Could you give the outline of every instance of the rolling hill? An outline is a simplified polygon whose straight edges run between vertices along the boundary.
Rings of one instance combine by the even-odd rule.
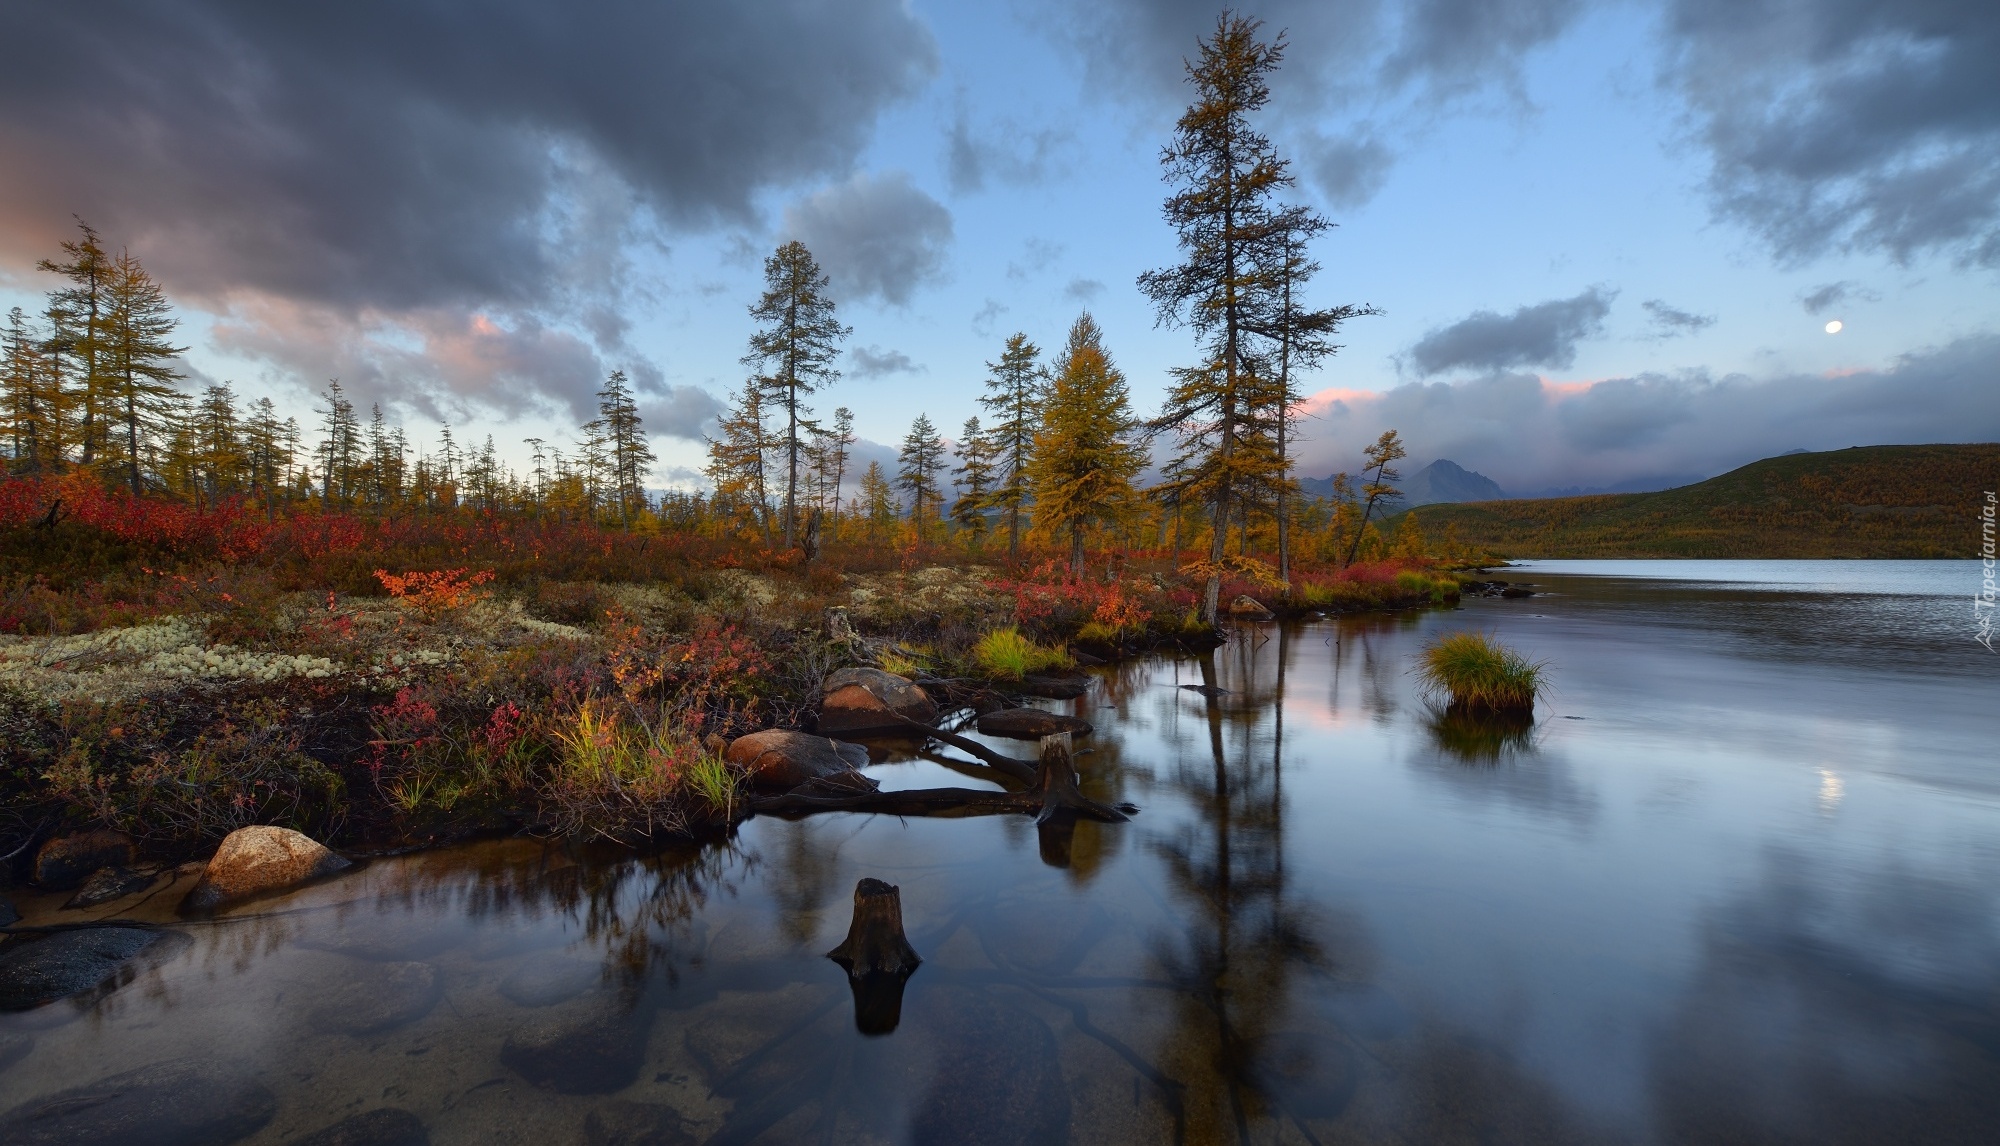
[[[1411,508],[1425,534],[1435,539],[1450,528],[1467,544],[1510,558],[1921,558],[1975,556],[1979,542],[1978,512],[1987,491],[2000,491],[2000,444],[1859,447],[1769,458],[1695,484],[1657,492],[1429,505]],[[1399,514],[1383,524],[1387,534],[1399,523]]]

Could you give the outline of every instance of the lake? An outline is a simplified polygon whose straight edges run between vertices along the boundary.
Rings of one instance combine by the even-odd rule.
[[[729,845],[639,858],[509,839],[374,860],[359,872],[198,925],[141,958],[128,981],[91,999],[0,1018],[0,1109],[153,1066],[128,1085],[251,1112],[205,1139],[287,1144],[357,1113],[407,1110],[435,1143],[842,1142],[1991,1142],[2000,1123],[2000,770],[1993,757],[2000,660],[1972,641],[1975,562],[1538,562],[1497,572],[1536,596],[1468,599],[1460,609],[1249,627],[1207,658],[1151,658],[1103,670],[1088,698],[1049,706],[1093,721],[1080,761],[1086,795],[1140,806],[1130,824],[1040,828],[1022,817],[752,819]],[[1414,688],[1411,658],[1437,633],[1486,630],[1548,666],[1554,689],[1531,728],[1468,727],[1439,719]],[[921,966],[906,984],[891,1033],[862,1035],[844,972],[823,956],[846,935],[856,881],[895,883]],[[888,788],[974,783],[906,743],[880,742],[872,771]],[[142,904],[63,913],[54,899],[21,903],[31,919],[166,918],[186,879]],[[373,1139],[415,1141],[383,1115]]]

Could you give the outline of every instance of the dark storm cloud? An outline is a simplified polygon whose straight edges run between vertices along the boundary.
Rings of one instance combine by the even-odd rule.
[[[917,373],[925,371],[925,367],[915,362],[904,352],[872,345],[865,347],[854,347],[847,353],[852,364],[848,374],[855,379],[873,379],[901,373]]]
[[[1438,97],[1461,95],[1493,83],[1519,91],[1519,59],[1530,50],[1560,37],[1584,10],[1583,0],[1414,0],[1403,7],[1400,40],[1383,66],[1384,77],[1394,84],[1424,81]]]
[[[1642,306],[1657,329],[1657,337],[1666,338],[1695,333],[1714,325],[1717,321],[1716,316],[1697,314],[1674,307],[1662,300],[1654,299],[1643,301]]]
[[[1595,286],[1573,297],[1522,307],[1507,315],[1483,310],[1453,324],[1429,332],[1410,349],[1409,356],[1419,375],[1428,376],[1455,369],[1502,370],[1528,366],[1567,367],[1574,362],[1577,343],[1599,332],[1617,291]]]
[[[896,305],[907,305],[917,287],[940,277],[953,231],[951,212],[897,171],[880,174],[858,173],[845,182],[823,189],[785,209],[785,229],[808,246],[829,275],[834,292],[845,301],[875,298]]]
[[[1781,258],[1795,263],[1834,251],[1879,251],[1904,262],[1929,252],[1943,252],[1962,262],[2000,268],[2000,9],[1992,0],[1920,0],[1895,4],[1866,0],[1672,0],[1666,25],[1675,53],[1671,75],[1691,104],[1701,137],[1713,156],[1711,187],[1718,212],[1756,230]]]
[[[295,299],[389,307],[541,302],[560,282],[578,212],[593,200],[593,181],[615,180],[672,225],[748,219],[754,192],[846,168],[884,105],[912,91],[936,66],[931,36],[898,0],[803,5],[779,2],[685,5],[486,3],[279,5],[201,0],[9,7],[7,67],[0,69],[0,147],[11,167],[0,187],[0,246],[16,258],[44,253],[73,210],[148,254],[177,292],[256,290]]]
[[[1714,474],[1794,448],[1823,450],[1878,443],[1976,442],[2000,440],[2000,335],[1984,334],[1900,357],[1886,368],[1753,379],[1738,374],[1719,378],[1700,371],[1621,378],[1586,384],[1548,384],[1533,375],[1501,372],[1457,383],[1411,383],[1383,392],[1331,392],[1308,403],[1318,416],[1304,424],[1302,471],[1315,475],[1356,467],[1363,446],[1386,428],[1402,429],[1414,457],[1449,458],[1516,491],[1577,486],[1602,488],[1663,474]]]

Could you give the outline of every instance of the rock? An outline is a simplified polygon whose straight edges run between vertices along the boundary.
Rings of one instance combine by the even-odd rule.
[[[502,980],[498,990],[503,996],[522,1006],[541,1007],[561,1003],[586,991],[602,986],[605,981],[604,968],[600,963],[565,953],[545,953],[528,958]]]
[[[21,918],[18,911],[10,900],[4,896],[0,896],[0,926],[10,926]]]
[[[430,1140],[423,1122],[411,1112],[395,1108],[380,1108],[351,1116],[332,1125],[293,1141],[292,1146],[429,1146]]]
[[[326,986],[318,1004],[308,1014],[309,1023],[321,1032],[366,1035],[387,1031],[416,1020],[430,1012],[442,995],[442,979],[433,965],[420,962],[363,963]]]
[[[979,716],[976,729],[984,735],[1023,740],[1038,740],[1047,735],[1066,732],[1075,735],[1087,735],[1093,731],[1093,726],[1083,719],[1032,708],[1002,709]]]
[[[744,769],[753,790],[768,793],[783,793],[816,778],[844,776],[869,761],[864,747],[792,730],[772,729],[740,737],[729,745],[726,762]],[[875,788],[875,782],[861,776],[869,791]]]
[[[938,714],[935,704],[922,687],[900,676],[874,668],[847,668],[830,673],[825,679],[818,729],[822,734],[907,732],[909,727],[898,719],[899,715],[923,724],[934,724]]]
[[[670,1106],[614,1100],[600,1104],[587,1115],[584,1124],[584,1139],[587,1146],[681,1146],[695,1142],[683,1116]]]
[[[118,977],[128,961],[161,943],[172,933],[137,927],[86,927],[54,933],[46,938],[27,942],[12,940],[0,949],[0,1012],[30,1009],[100,987]]]
[[[63,905],[65,909],[73,910],[91,907],[143,891],[157,881],[157,873],[139,873],[123,867],[107,866],[95,871],[77,893]]]
[[[502,1063],[535,1085],[566,1094],[608,1094],[622,1089],[634,1082],[645,1057],[652,1017],[651,1009],[634,1006],[610,995],[527,1022],[510,1033],[499,1053]]]
[[[253,826],[236,830],[224,839],[199,881],[179,906],[184,914],[206,913],[255,895],[284,889],[349,868],[351,863],[300,832],[273,826]]]
[[[1273,612],[1254,598],[1247,595],[1240,595],[1230,603],[1227,611],[1234,618],[1250,621],[1269,621],[1275,619]]]
[[[932,1080],[913,1114],[910,1141],[993,1144],[1037,1144],[1066,1142],[1071,1105],[1053,1033],[1041,1019],[983,993],[949,988],[926,998],[938,1044]]]
[[[79,886],[92,872],[107,866],[126,867],[134,861],[133,841],[122,833],[108,830],[95,830],[48,841],[37,851],[33,865],[33,878],[36,883],[51,890],[65,890]]]
[[[1047,699],[1066,700],[1080,698],[1088,693],[1091,679],[1086,676],[1060,677],[1041,675],[1029,675],[1021,681],[1015,690],[1025,695]]]
[[[4,1071],[23,1058],[33,1049],[35,1040],[33,1035],[23,1032],[0,1033],[0,1071]]]
[[[0,1116],[0,1140],[14,1146],[220,1146],[253,1135],[272,1119],[278,1103],[270,1090],[242,1074],[200,1059],[170,1060],[116,1075],[95,1083],[30,1100]]]

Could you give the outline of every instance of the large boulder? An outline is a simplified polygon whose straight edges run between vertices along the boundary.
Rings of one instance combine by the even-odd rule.
[[[611,993],[601,993],[576,1006],[538,1012],[538,1017],[517,1027],[505,1040],[499,1057],[504,1065],[535,1085],[564,1094],[610,1094],[631,1085],[644,1062],[653,1019],[651,1008],[631,1005]]]
[[[1082,718],[1054,713],[1034,708],[1000,709],[983,714],[978,719],[976,727],[980,734],[1012,739],[1035,741],[1045,736],[1061,733],[1076,735],[1087,735],[1093,731],[1093,726]]]
[[[936,705],[922,687],[901,676],[873,668],[846,668],[831,673],[825,678],[818,729],[824,735],[906,732],[910,729],[899,716],[927,725],[934,723],[938,714]]]
[[[202,1059],[170,1060],[116,1075],[98,1082],[32,1099],[0,1116],[0,1141],[16,1146],[219,1146],[246,1138],[264,1127],[276,1112],[277,1101],[270,1090],[241,1073]]]
[[[356,962],[350,969],[322,985],[318,1000],[308,1015],[311,1025],[322,1032],[367,1035],[384,1032],[417,1020],[430,1012],[442,995],[443,982],[435,966],[424,962]]]
[[[107,866],[128,867],[134,859],[133,841],[122,833],[100,829],[50,840],[37,851],[33,864],[33,878],[36,883],[50,890],[66,890],[80,886],[94,871]]]
[[[31,941],[11,940],[0,951],[0,1011],[26,1010],[96,989],[118,978],[132,959],[174,938],[175,933],[140,927],[84,927],[52,933],[46,938]]]
[[[739,737],[728,746],[725,761],[744,770],[752,790],[765,793],[784,793],[816,779],[862,780],[869,791],[876,783],[860,775],[857,769],[868,762],[867,748],[793,730],[771,729]]]
[[[1250,595],[1239,595],[1228,607],[1228,613],[1234,618],[1245,621],[1264,622],[1275,619],[1271,610]]]
[[[199,881],[183,900],[179,910],[187,914],[206,913],[256,895],[281,890],[347,869],[352,864],[302,833],[274,826],[251,826],[234,831],[224,839]]]
[[[407,1110],[385,1107],[350,1116],[320,1130],[295,1140],[292,1146],[429,1146],[430,1140],[425,1126],[417,1116]]]
[[[505,997],[521,1006],[544,1007],[564,1002],[586,991],[601,987],[606,983],[605,967],[599,962],[567,952],[547,952],[527,958],[501,981],[499,991]]]

